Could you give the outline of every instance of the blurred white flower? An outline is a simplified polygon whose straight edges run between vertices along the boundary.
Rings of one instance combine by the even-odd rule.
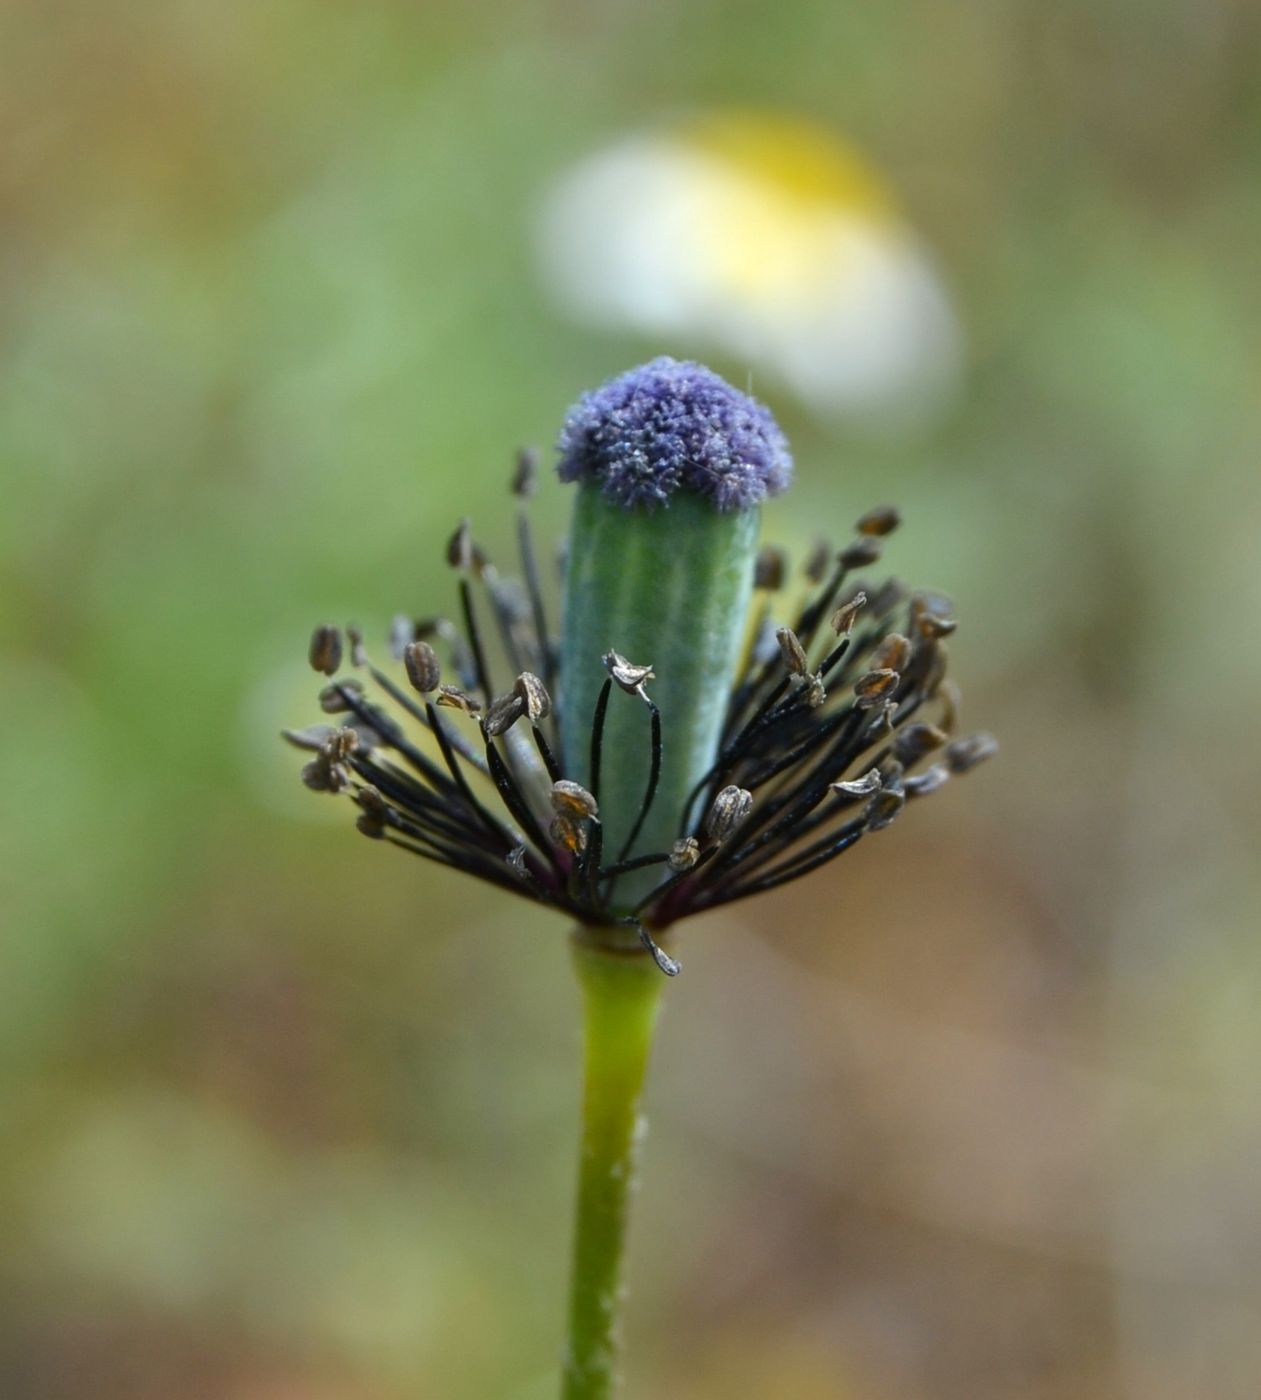
[[[781,383],[820,415],[894,419],[922,418],[943,403],[958,378],[960,331],[938,275],[877,174],[835,136],[813,125],[779,117],[719,113],[667,130],[630,137],[583,160],[564,174],[546,196],[540,222],[540,256],[548,285],[563,308],[582,322],[669,339],[659,348],[716,350]]]

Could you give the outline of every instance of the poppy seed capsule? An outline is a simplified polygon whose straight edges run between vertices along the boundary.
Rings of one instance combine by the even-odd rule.
[[[868,513],[840,557],[823,542],[808,562],[806,596],[773,598],[771,589],[801,575],[775,552],[755,553],[759,503],[785,486],[791,469],[784,442],[766,410],[701,367],[661,359],[612,381],[579,402],[562,432],[560,477],[576,483],[563,638],[554,635],[525,504],[533,483],[532,462],[520,462],[515,480],[521,583],[500,572],[463,524],[452,538],[448,558],[459,571],[461,626],[442,617],[400,616],[390,632],[390,651],[411,684],[402,686],[372,663],[359,629],[317,628],[307,655],[323,676],[336,674],[344,657],[359,674],[321,683],[320,708],[341,721],[282,731],[306,757],[301,780],[317,792],[350,798],[362,834],[566,913],[584,926],[583,938],[622,954],[633,937],[667,976],[680,970],[653,938],[682,919],[803,879],[994,753],[988,734],[957,735],[958,701],[941,641],[956,625],[949,599],[890,579],[861,587],[846,571],[872,563],[897,514],[887,506]],[[502,648],[489,648],[486,621],[492,615]],[[504,657],[518,674],[505,689]]]
[[[582,398],[567,418],[560,440],[560,477],[578,483],[569,540],[562,656],[561,735],[565,771],[591,783],[594,716],[601,714],[599,793],[606,854],[619,859],[672,850],[688,794],[715,761],[730,687],[740,656],[756,569],[760,503],[787,486],[792,466],[785,439],[767,409],[699,365],[661,358],[621,376]],[[669,875],[659,865],[629,872],[616,881],[615,904],[630,907]],[[658,748],[659,774],[650,805],[646,806],[646,776],[654,743]],[[601,693],[610,678],[616,686],[601,703]]]

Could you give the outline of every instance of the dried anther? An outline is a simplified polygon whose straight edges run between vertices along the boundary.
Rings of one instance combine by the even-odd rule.
[[[906,778],[903,787],[907,798],[926,796],[940,789],[950,779],[950,769],[944,764],[935,764],[922,772]]]
[[[838,557],[838,561],[845,570],[864,568],[876,563],[881,556],[882,548],[879,538],[874,535],[862,535],[843,550]]]
[[[755,562],[754,584],[755,588],[772,592],[779,591],[783,586],[786,569],[784,551],[773,547],[765,547],[759,553]]]
[[[480,702],[461,689],[448,685],[439,685],[435,703],[439,706],[458,709],[463,713],[471,715],[478,714],[482,708]]]
[[[693,837],[685,837],[674,842],[668,861],[669,868],[676,872],[683,872],[692,869],[697,863],[700,857],[700,849],[699,842]]]
[[[912,595],[911,610],[912,625],[924,638],[935,639],[948,635],[956,630],[957,624],[953,617],[953,602],[943,594],[927,591],[921,591]]]
[[[830,619],[831,630],[838,636],[847,636],[851,633],[856,617],[867,601],[867,596],[865,592],[859,591],[847,602],[835,610]]]
[[[899,672],[885,667],[865,673],[854,682],[855,704],[860,708],[871,708],[891,697],[898,685],[901,678]]]
[[[581,823],[565,815],[556,815],[549,827],[549,834],[554,842],[571,855],[582,855],[588,846],[588,837],[586,829]]]
[[[993,755],[998,751],[998,742],[991,734],[981,733],[952,741],[946,749],[945,758],[951,772],[961,774],[968,772]]]
[[[946,744],[949,737],[944,730],[932,724],[918,722],[906,726],[899,732],[895,744],[895,756],[903,763],[909,765]]]
[[[330,762],[341,762],[350,757],[359,747],[359,736],[352,727],[339,727],[331,730],[321,749]]]
[[[532,724],[537,724],[548,717],[552,712],[552,701],[545,685],[539,677],[529,672],[521,672],[514,685],[514,693],[522,702],[525,714]]]
[[[652,665],[634,665],[617,652],[611,650],[602,657],[602,661],[610,677],[620,688],[628,693],[642,695],[644,686],[647,681],[655,678]]]
[[[328,686],[321,690],[318,698],[321,710],[328,714],[344,713],[351,709],[351,699],[362,701],[364,692],[362,684],[358,680],[348,679]]]
[[[285,729],[281,731],[282,737],[298,749],[319,752],[322,748],[335,727],[327,724],[316,724],[299,730]]]
[[[752,793],[735,785],[728,785],[717,794],[706,816],[704,826],[705,833],[714,844],[721,844],[746,820],[753,808]]]
[[[391,817],[390,809],[377,789],[371,785],[364,785],[356,795],[356,800],[361,810],[356,822],[357,829],[364,835],[372,839],[383,839]]]
[[[874,832],[885,829],[896,819],[905,806],[905,796],[901,791],[894,789],[884,789],[874,796],[863,811],[867,831]]]
[[[804,675],[808,668],[807,654],[796,634],[789,627],[782,627],[776,630],[776,637],[785,666],[791,675],[799,677]]]
[[[343,790],[345,785],[340,770],[328,763],[327,759],[322,756],[305,765],[301,771],[301,778],[305,786],[311,791],[337,793]]]
[[[437,689],[441,679],[441,667],[436,653],[431,645],[424,641],[411,641],[403,648],[402,657],[408,678],[412,686],[420,693],[427,694]]]
[[[957,621],[952,618],[944,618],[926,615],[919,620],[920,629],[925,636],[936,639],[952,635],[957,629]]]
[[[873,670],[889,669],[900,673],[906,670],[911,657],[911,643],[903,636],[897,633],[890,633],[880,643],[872,655],[870,664]]]
[[[830,785],[832,791],[846,796],[857,797],[868,796],[879,790],[882,785],[882,776],[878,769],[872,768],[858,779],[836,782]]]
[[[557,814],[575,821],[598,819],[598,805],[594,796],[578,783],[568,780],[560,780],[552,784],[550,797],[552,805]]]
[[[885,505],[873,509],[862,516],[856,524],[855,529],[860,534],[865,535],[886,536],[901,524],[901,514],[895,506]]]
[[[312,634],[308,654],[309,663],[314,670],[330,677],[336,673],[340,666],[342,658],[342,641],[340,629],[330,625],[322,625],[315,628]]]
[[[487,708],[483,723],[485,732],[491,738],[499,737],[508,731],[525,712],[525,703],[515,691],[494,699]]]

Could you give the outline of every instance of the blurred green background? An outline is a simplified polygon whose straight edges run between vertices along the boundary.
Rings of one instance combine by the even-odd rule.
[[[730,102],[807,114],[849,137],[881,171],[938,259],[969,342],[962,389],[950,413],[912,436],[823,426],[767,389],[795,444],[800,484],[768,517],[769,534],[796,547],[890,498],[908,519],[888,555],[898,574],[951,591],[963,623],[952,649],[969,725],[999,733],[1004,755],[823,875],[688,928],[653,1073],[648,1163],[633,1234],[627,1396],[682,1400],[1252,1399],[1261,1389],[1261,1183],[1258,538],[1261,521],[1261,11],[1249,0],[685,3],[40,2],[0,9],[0,756],[7,794],[0,829],[1,1392],[9,1400],[542,1400],[554,1393],[575,1134],[577,1019],[562,930],[542,913],[354,838],[345,808],[305,793],[276,729],[317,718],[304,644],[314,621],[357,618],[379,637],[391,613],[450,607],[442,542],[463,513],[502,554],[511,534],[503,491],[517,444],[548,444],[575,393],[664,346],[571,327],[541,291],[529,235],[542,189],[574,159],[667,113]],[[537,503],[546,530],[563,527],[563,493],[548,485]]]

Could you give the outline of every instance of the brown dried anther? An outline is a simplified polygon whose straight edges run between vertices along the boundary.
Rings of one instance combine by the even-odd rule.
[[[845,570],[849,570],[867,567],[877,562],[881,556],[882,548],[879,538],[873,535],[862,535],[840,552],[837,560]]]
[[[861,709],[871,708],[891,698],[901,679],[900,673],[887,667],[866,672],[854,683],[855,705]]]
[[[359,734],[352,728],[343,726],[333,728],[325,740],[321,752],[332,762],[341,762],[353,755],[360,746]]]
[[[457,709],[466,714],[473,715],[480,713],[482,707],[478,700],[459,688],[445,684],[438,687],[435,703],[439,706]]]
[[[911,644],[907,638],[897,633],[890,633],[881,641],[872,654],[870,664],[872,670],[889,669],[899,672],[905,671],[910,661],[912,652]]]
[[[322,625],[315,628],[310,639],[308,658],[311,667],[316,671],[330,677],[336,673],[340,666],[342,658],[342,639],[340,629],[330,625]]]
[[[667,864],[671,870],[677,872],[682,872],[692,869],[700,859],[700,844],[694,837],[685,837],[677,840],[673,843]]]
[[[901,524],[901,516],[899,510],[893,505],[884,505],[873,509],[864,514],[856,523],[855,528],[859,534],[865,535],[886,536]]]
[[[895,744],[894,752],[899,761],[909,766],[928,754],[948,743],[948,735],[944,730],[933,724],[922,722],[917,722],[904,726],[898,733]]]
[[[903,784],[903,790],[908,798],[926,796],[940,789],[950,779],[950,770],[946,764],[935,764],[920,773],[906,777]]]
[[[949,598],[942,594],[930,591],[919,591],[911,596],[911,613],[912,625],[924,638],[935,639],[946,636],[956,630],[957,624],[953,618],[954,604]]]
[[[781,627],[776,630],[776,638],[786,668],[790,675],[798,677],[805,675],[808,669],[808,660],[806,652],[800,640],[792,629],[787,627]]]
[[[588,843],[588,836],[586,827],[566,816],[559,815],[554,818],[549,827],[548,834],[554,842],[569,854],[579,856],[585,851]]]
[[[547,829],[547,833],[556,844],[572,855],[581,855],[586,849],[586,827],[565,816],[556,816]]]
[[[428,694],[438,689],[441,679],[441,668],[437,654],[431,645],[424,641],[411,641],[404,646],[402,656],[408,680],[417,691],[423,694]]]
[[[325,687],[319,694],[318,698],[321,710],[328,714],[347,713],[352,707],[350,696],[356,701],[362,701],[364,694],[364,688],[358,680],[348,679]]]
[[[754,579],[755,588],[767,591],[779,591],[783,586],[786,570],[786,562],[784,552],[780,549],[773,547],[765,547],[759,553],[755,562]]]
[[[926,615],[920,620],[919,625],[924,635],[935,639],[949,636],[957,630],[957,621],[952,618],[942,618]]]
[[[867,594],[860,589],[851,599],[836,609],[831,616],[830,627],[837,636],[848,636],[852,631],[856,617],[867,601]]]
[[[301,779],[305,786],[312,791],[336,794],[345,790],[349,781],[344,769],[339,765],[331,764],[323,754],[304,766],[301,772]]]
[[[651,665],[637,665],[630,662],[618,652],[611,650],[603,655],[602,661],[611,679],[624,691],[628,693],[643,696],[643,687],[647,681],[656,678]]]
[[[483,723],[484,731],[489,738],[499,737],[508,731],[525,712],[525,704],[521,697],[514,691],[493,699],[487,708]]]
[[[880,831],[890,826],[905,807],[905,796],[899,789],[883,789],[873,797],[864,810],[864,818],[866,829],[870,832]]]
[[[310,790],[337,794],[349,787],[350,778],[344,763],[359,747],[359,737],[353,729],[342,727],[329,727],[316,755],[302,770],[301,779]]]
[[[574,821],[598,820],[598,805],[594,796],[586,789],[574,781],[562,779],[552,784],[550,798],[553,808],[558,815]]]
[[[382,839],[393,815],[378,789],[371,785],[364,785],[354,796],[361,810],[356,822],[357,829],[364,835],[373,839]]]
[[[879,769],[872,768],[858,778],[830,784],[830,789],[838,794],[850,797],[859,797],[870,796],[881,788],[883,779]]]
[[[299,729],[285,729],[281,731],[282,737],[295,747],[307,751],[320,751],[335,727],[328,724],[317,724]]]
[[[978,733],[951,742],[945,750],[945,759],[952,773],[959,774],[966,773],[997,753],[999,747],[996,739],[988,733]]]
[[[514,692],[522,702],[525,714],[532,724],[537,724],[550,715],[553,709],[551,697],[542,680],[536,675],[527,671],[520,674],[514,684]]]
[[[736,785],[728,785],[717,793],[704,820],[704,831],[712,843],[719,844],[726,840],[749,815],[753,807],[753,798],[751,792]]]

